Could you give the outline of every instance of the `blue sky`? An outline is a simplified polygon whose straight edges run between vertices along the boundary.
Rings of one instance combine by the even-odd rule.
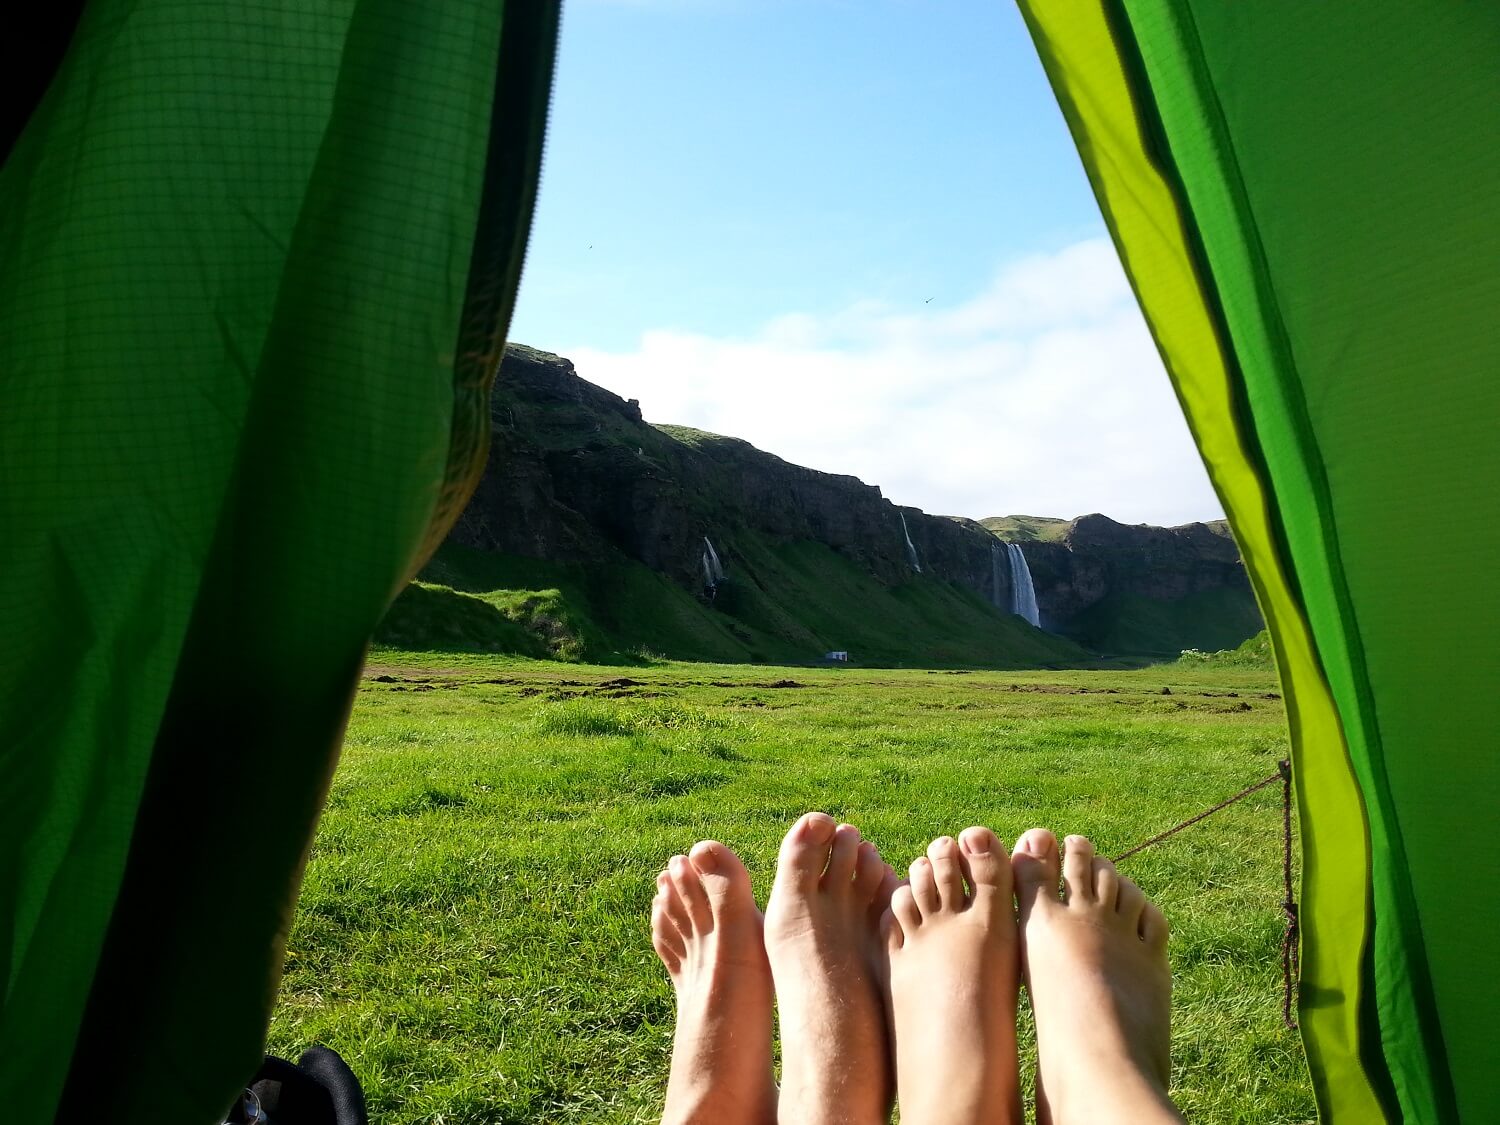
[[[1014,512],[1071,516],[1098,509],[1122,519],[1178,522],[1220,514],[1106,238],[1103,223],[1022,21],[1012,4],[900,0],[568,0],[542,188],[512,339],[572,357],[582,376],[641,402],[647,418],[732,433],[800,464],[862,476],[898,502],[973,517]]]

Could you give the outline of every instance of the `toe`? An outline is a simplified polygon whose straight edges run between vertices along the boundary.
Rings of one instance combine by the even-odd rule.
[[[1165,949],[1169,936],[1169,927],[1165,916],[1155,903],[1147,901],[1142,912],[1138,927],[1139,934],[1148,945],[1156,949]]]
[[[871,916],[877,918],[890,907],[892,896],[901,883],[893,868],[882,862],[880,866],[881,872],[881,878],[872,897],[870,908]]]
[[[667,870],[674,889],[693,933],[706,933],[712,929],[714,920],[706,893],[701,880],[686,856],[676,855],[669,861]]]
[[[780,848],[775,882],[806,894],[814,890],[827,865],[836,826],[834,819],[823,813],[811,812],[801,817],[788,832]]]
[[[656,878],[657,896],[653,903],[653,911],[658,900],[663,906],[662,915],[667,923],[679,931],[680,936],[684,938],[692,934],[692,926],[668,871],[663,869]]]
[[[685,951],[685,940],[692,932],[692,925],[667,871],[663,870],[656,878],[657,891],[652,904],[652,915],[653,933],[660,927],[673,946],[680,951]]]
[[[909,868],[908,881],[915,904],[923,917],[937,913],[941,907],[941,901],[936,885],[931,861],[924,856],[913,861]]]
[[[878,890],[887,869],[879,855],[878,849],[870,842],[864,841],[859,844],[853,880],[853,889],[855,898],[864,902],[872,902]]]
[[[1012,894],[1012,868],[1002,843],[990,829],[979,826],[966,828],[959,838],[960,857],[975,906],[987,910],[1010,910]]]
[[[1116,912],[1129,929],[1139,931],[1141,916],[1148,902],[1145,894],[1131,879],[1120,877],[1118,881],[1118,893],[1115,905]]]
[[[951,912],[961,911],[966,904],[964,883],[957,842],[951,836],[943,836],[932,841],[927,852],[941,909]]]
[[[670,975],[675,976],[681,970],[682,959],[680,954],[663,943],[653,930],[653,947],[664,967]]]
[[[1016,899],[1023,920],[1039,901],[1057,901],[1060,872],[1058,847],[1055,835],[1046,829],[1036,828],[1028,831],[1018,840],[1012,858],[1012,867],[1016,890]]]
[[[1095,857],[1092,862],[1092,880],[1096,899],[1101,906],[1107,909],[1116,909],[1122,881],[1112,861],[1102,857]]]
[[[1094,847],[1087,837],[1076,835],[1066,836],[1063,863],[1063,882],[1066,902],[1092,903],[1095,898],[1093,871]]]
[[[858,828],[848,824],[838,824],[835,830],[826,871],[821,880],[821,886],[826,891],[845,891],[849,890],[858,858],[861,838]]]
[[[669,916],[666,892],[659,892],[652,902],[651,919],[652,945],[668,972],[675,975],[685,954],[685,945],[678,929]]]
[[[687,858],[699,877],[711,910],[716,919],[733,917],[754,911],[755,905],[749,873],[737,855],[721,842],[706,839],[693,846]]]
[[[904,944],[904,931],[891,910],[888,908],[879,915],[877,926],[882,945],[890,952],[894,952],[902,948]]]
[[[904,935],[908,935],[916,931],[921,926],[921,912],[916,904],[911,886],[907,884],[899,884],[892,893],[890,911],[895,922]]]

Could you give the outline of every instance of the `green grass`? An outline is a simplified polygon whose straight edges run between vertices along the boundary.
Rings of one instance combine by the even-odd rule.
[[[361,689],[292,932],[270,1049],[285,1056],[318,1041],[340,1050],[365,1082],[375,1120],[389,1123],[654,1121],[664,1088],[672,1021],[671,991],[648,943],[651,880],[670,855],[711,834],[741,852],[763,897],[780,833],[803,810],[820,807],[856,823],[901,866],[938,834],[988,822],[1008,840],[1033,823],[1092,834],[1104,853],[1116,853],[1271,772],[1285,749],[1281,707],[1269,669],[1175,665],[1137,671],[992,673],[660,665],[627,670],[476,656],[384,654]],[[1299,1043],[1279,1022],[1279,813],[1275,791],[1265,791],[1123,865],[1173,920],[1175,1097],[1193,1122],[1302,1122],[1315,1116]]]
[[[1233,649],[1206,652],[1195,649],[1184,649],[1179,656],[1179,664],[1189,666],[1210,664],[1221,667],[1236,666],[1274,668],[1274,658],[1267,631],[1263,629]]]

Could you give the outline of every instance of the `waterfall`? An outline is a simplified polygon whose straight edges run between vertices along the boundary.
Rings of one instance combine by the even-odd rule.
[[[921,573],[922,569],[919,563],[915,547],[910,538],[903,512],[898,509],[909,563],[916,572]]]
[[[999,609],[1006,604],[1002,601],[1002,583],[1000,559],[1002,554],[1001,543],[997,540],[991,544],[992,604]]]
[[[703,540],[706,549],[705,554],[705,569],[710,577],[710,584],[725,579],[725,573],[715,549],[710,540],[705,536]]]
[[[716,587],[717,583],[717,579],[708,554],[705,550],[701,557],[701,563],[704,574],[704,581],[705,589],[712,589]]]
[[[1039,627],[1039,612],[1033,582],[1024,554],[1018,544],[1008,542],[1007,549],[1010,564],[1011,590],[1011,613],[1021,617],[1033,626]]]

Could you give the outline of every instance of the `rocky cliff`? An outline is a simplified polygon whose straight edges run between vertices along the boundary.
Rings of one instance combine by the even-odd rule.
[[[1212,650],[1233,648],[1263,627],[1248,579],[1228,526],[1221,521],[1168,528],[1121,524],[1101,514],[1091,514],[1047,530],[1047,536],[1023,543],[1045,627],[1104,651],[1174,654],[1185,648]]]
[[[1011,603],[1011,573],[1000,538],[1022,539],[967,519],[932,515],[895,505],[857,478],[798,467],[735,438],[644,422],[639,405],[581,379],[566,358],[513,345],[506,352],[491,404],[492,434],[488,466],[480,486],[426,578],[479,592],[495,572],[484,559],[532,560],[505,573],[570,590],[618,646],[639,639],[667,655],[701,659],[806,659],[829,647],[888,662],[1075,664],[1087,655],[1061,637],[1048,637],[1004,611]],[[1167,652],[1214,643],[1219,633],[1173,623],[1142,642],[1140,605],[1188,607],[1204,592],[1233,588],[1248,597],[1232,541],[1210,530],[1124,528],[1102,517],[1086,517],[1059,529],[1045,520],[1047,538],[1024,542],[1045,624],[1099,651]]]
[[[938,516],[894,505],[875,487],[855,478],[792,465],[741,440],[680,427],[646,425],[638,404],[580,379],[569,360],[513,344],[507,351],[492,403],[493,436],[486,476],[450,538],[465,546],[558,561],[583,562],[602,559],[614,549],[692,590],[704,585],[703,558],[709,542],[728,572],[743,564],[739,541],[745,533],[780,542],[808,541],[823,544],[888,586],[922,575],[961,584],[987,601],[1009,604],[1009,572],[992,564],[995,538],[974,521]]]

